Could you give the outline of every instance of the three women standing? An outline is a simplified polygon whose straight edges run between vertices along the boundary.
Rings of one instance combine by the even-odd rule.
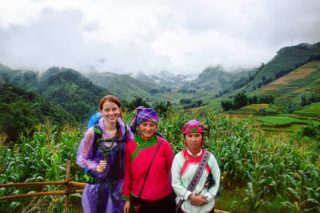
[[[122,110],[120,101],[117,97],[108,95],[102,98],[99,104],[99,109],[102,116],[97,125],[89,128],[86,132],[80,144],[77,154],[77,164],[84,169],[91,179],[85,187],[82,196],[82,204],[84,212],[88,213],[113,212],[111,213],[123,212],[123,205],[124,203],[121,198],[124,174],[125,154],[125,150],[126,142],[132,138],[131,132],[126,126],[122,120]]]
[[[214,199],[218,191],[220,176],[220,171],[215,158],[212,154],[201,148],[204,142],[203,136],[204,127],[198,120],[191,120],[183,126],[184,137],[187,148],[179,153],[174,157],[173,151],[169,143],[158,133],[157,128],[159,118],[156,112],[150,108],[138,107],[131,125],[131,132],[126,126],[122,120],[122,111],[119,99],[113,96],[106,96],[99,102],[99,108],[102,116],[97,125],[88,129],[79,147],[77,155],[77,164],[87,172],[91,179],[85,187],[82,197],[83,212],[97,213],[104,212],[129,212],[150,213],[175,212],[175,204],[172,199],[172,186],[177,196],[179,211],[186,212],[210,212],[214,207]],[[202,164],[202,174],[197,173]],[[196,173],[199,179],[194,181]],[[194,188],[190,187],[195,181]],[[133,138],[132,131],[135,134]]]

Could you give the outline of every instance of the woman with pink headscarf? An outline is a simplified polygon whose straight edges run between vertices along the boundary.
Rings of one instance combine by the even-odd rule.
[[[185,141],[186,148],[175,155],[172,166],[172,186],[177,196],[176,200],[179,208],[177,212],[184,212],[191,213],[195,212],[199,213],[206,212],[214,212],[215,198],[218,191],[220,179],[220,170],[213,154],[202,148],[204,141],[204,135],[205,127],[197,120],[193,119],[183,125],[182,129]],[[203,166],[202,173],[197,172],[199,166]],[[193,181],[195,187],[190,187]],[[198,173],[198,177],[194,177],[196,173]]]
[[[126,150],[125,175],[123,189],[123,199],[125,200],[124,213],[132,212],[147,213],[169,213],[175,211],[175,207],[173,199],[172,199],[171,172],[172,161],[174,156],[173,151],[169,143],[158,133],[157,128],[159,118],[156,112],[152,108],[138,107],[136,110],[136,114],[131,124],[131,129],[134,134],[134,138],[127,143]]]

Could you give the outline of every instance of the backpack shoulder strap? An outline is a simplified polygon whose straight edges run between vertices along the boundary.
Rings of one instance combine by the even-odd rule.
[[[95,124],[93,127],[94,132],[93,147],[92,156],[95,157],[98,146],[99,141],[102,137],[102,131],[98,124]]]
[[[127,133],[128,129],[126,123],[124,126],[125,130],[124,131],[124,138],[125,142],[124,140],[125,144],[127,140],[127,135],[128,137]]]

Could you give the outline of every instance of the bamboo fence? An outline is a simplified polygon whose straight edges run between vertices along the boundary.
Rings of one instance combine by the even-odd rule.
[[[86,183],[78,182],[71,181],[71,161],[67,159],[66,170],[66,177],[65,181],[58,181],[36,182],[14,183],[0,184],[0,187],[23,187],[27,186],[48,185],[64,185],[66,190],[60,191],[40,192],[36,192],[24,194],[20,194],[9,196],[4,196],[0,197],[0,200],[8,200],[26,197],[40,196],[55,195],[64,195],[65,197],[64,208],[64,212],[66,213],[68,212],[69,202],[69,195],[71,194],[78,193],[82,193],[84,189],[76,189],[73,187],[78,187],[82,188],[84,187]]]

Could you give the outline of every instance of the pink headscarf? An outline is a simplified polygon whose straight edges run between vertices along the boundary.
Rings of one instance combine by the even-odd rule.
[[[199,121],[195,119],[191,120],[187,122],[183,125],[182,130],[184,134],[193,133],[202,133],[200,134],[204,133],[205,128],[203,124]]]
[[[202,144],[204,144],[204,140],[203,135],[205,130],[205,126],[199,121],[195,119],[191,119],[193,120],[190,120],[183,125],[182,130],[184,135],[191,133],[201,133],[202,135]]]

